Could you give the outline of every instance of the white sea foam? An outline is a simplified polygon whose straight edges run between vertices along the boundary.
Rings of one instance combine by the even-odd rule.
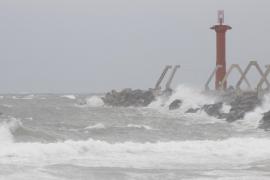
[[[132,124],[128,124],[127,127],[134,128],[140,128],[148,130],[155,130],[150,126],[146,125]]]
[[[85,141],[69,141],[45,144],[39,143],[8,143],[1,147],[0,152],[0,163],[28,164],[39,164],[37,165],[56,163],[68,163],[96,167],[122,167],[145,168],[180,168],[209,167],[216,168],[217,166],[228,167],[243,165],[257,161],[270,160],[270,140],[262,138],[231,138],[231,139],[212,141],[208,140],[198,141],[179,141],[148,143],[136,143],[132,142],[116,143],[112,144],[107,142],[90,139]]]
[[[104,103],[102,99],[98,96],[93,96],[91,97],[86,99],[87,106],[94,107],[99,107],[104,105]]]
[[[198,108],[203,105],[208,104],[214,103],[216,99],[214,98],[216,97],[208,96],[206,95],[201,92],[200,89],[193,88],[185,85],[179,85],[176,89],[174,93],[167,99],[163,97],[159,98],[154,102],[149,105],[148,107],[153,108],[165,108],[167,109],[168,107],[174,100],[179,99],[183,101],[183,103],[181,106],[180,110],[183,112],[184,112],[190,108]]]
[[[223,103],[222,106],[221,110],[219,111],[222,113],[229,113],[231,109],[231,106]]]
[[[106,128],[104,124],[100,123],[96,123],[98,124],[91,125],[86,127],[85,129],[105,129]]]
[[[20,97],[16,96],[13,96],[10,98],[15,99],[27,100],[31,100],[36,96],[32,94],[31,95],[19,96]]]
[[[13,136],[11,132],[7,123],[5,122],[4,122],[0,124],[0,143],[9,143],[13,142]]]
[[[60,97],[67,98],[72,100],[76,99],[76,96],[75,95],[64,95]]]
[[[251,129],[255,129],[258,128],[259,125],[261,120],[263,117],[263,113],[270,111],[270,94],[266,94],[263,98],[263,101],[261,106],[256,107],[254,111],[246,113],[243,119],[243,120],[236,121],[234,124],[235,125],[241,130]]]
[[[32,94],[31,95],[27,95],[21,98],[22,99],[30,100],[34,98],[36,96]]]
[[[3,143],[9,143],[13,142],[14,139],[13,138],[12,132],[14,132],[18,127],[22,126],[22,124],[20,120],[12,117],[7,120],[3,121],[0,125],[0,144]]]

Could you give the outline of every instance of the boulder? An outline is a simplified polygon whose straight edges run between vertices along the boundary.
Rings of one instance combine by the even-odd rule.
[[[185,113],[196,113],[200,110],[202,109],[200,108],[192,108],[188,109]]]
[[[270,111],[269,111],[265,113],[264,113],[263,117],[260,123],[259,127],[266,130],[270,130]]]
[[[231,94],[230,98],[227,93],[226,97],[221,99],[219,102],[212,104],[208,104],[203,106],[199,108],[194,109],[192,108],[187,110],[186,113],[195,113],[202,110],[206,112],[209,116],[212,116],[220,119],[224,119],[229,122],[231,122],[244,118],[245,114],[254,110],[257,106],[261,104],[261,100],[258,98],[256,93],[246,93],[241,95]],[[229,113],[225,113],[221,112],[222,107],[224,102],[231,106]],[[268,117],[266,113],[265,118],[267,118]],[[269,128],[270,126],[270,119],[269,121]],[[269,120],[270,118],[270,112],[269,114]],[[226,101],[223,100],[226,99]]]
[[[220,111],[222,107],[223,103],[222,102],[218,102],[218,103],[206,105],[204,105],[201,109],[205,111],[208,115],[213,116],[219,118],[221,117],[221,115]]]
[[[169,106],[169,110],[174,110],[180,108],[181,104],[182,106],[182,101],[178,99],[174,100]]]
[[[244,94],[240,96],[238,96],[230,103],[231,107],[230,112],[226,115],[226,119],[228,122],[232,122],[243,118],[247,112],[250,112],[254,110],[257,106],[261,104],[261,100],[257,97],[257,95],[253,93],[254,94]]]
[[[151,90],[138,90],[140,89],[133,90],[129,88],[125,89],[121,90],[123,91],[118,92],[114,90],[113,90],[110,92],[105,94],[105,95],[102,99],[106,105],[115,106],[120,106],[125,107],[134,106],[138,107],[139,106],[146,106],[150,104],[151,102],[155,100],[155,97]]]

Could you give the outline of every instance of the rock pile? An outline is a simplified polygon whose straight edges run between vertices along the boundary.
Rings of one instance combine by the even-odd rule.
[[[174,110],[180,108],[181,104],[182,106],[182,101],[178,99],[174,100],[169,106],[169,110]]]
[[[259,127],[266,130],[270,130],[270,111],[269,111],[265,113],[264,114]]]
[[[226,93],[222,95],[219,101],[213,104],[207,104],[195,109],[188,109],[185,113],[195,113],[199,111],[205,111],[209,115],[220,119],[224,119],[229,122],[233,122],[237,120],[243,119],[246,113],[254,110],[257,106],[261,105],[261,99],[259,99],[256,93],[244,93],[238,96],[237,93],[233,93],[229,92],[231,93]],[[113,90],[105,95],[102,99],[106,105],[121,107],[127,107],[131,106],[136,107],[144,107],[148,105],[155,100],[155,93],[151,90],[141,90],[137,89],[135,90],[129,89],[125,89],[118,92]],[[270,129],[270,111],[263,114],[263,117],[261,121],[260,128],[266,129]],[[176,110],[180,108],[183,102],[181,99],[175,99],[169,106],[169,110]],[[223,112],[222,110],[224,104],[231,106],[230,112]]]
[[[237,96],[235,96],[230,98],[226,97],[227,98],[222,98],[219,102],[212,104],[203,105],[202,107],[194,109],[192,108],[187,110],[186,113],[195,113],[199,111],[205,111],[208,115],[221,119],[226,119],[226,121],[231,122],[244,118],[244,115],[248,112],[252,111],[256,108],[255,107],[261,104],[261,100],[258,98],[256,93],[248,93]],[[231,110],[227,113],[222,111],[223,104],[226,104],[231,106]],[[175,107],[174,102],[169,105]],[[270,120],[270,112],[269,114],[269,122]],[[270,126],[270,121],[269,124]]]
[[[150,90],[138,90],[140,89],[133,90],[129,88],[128,88],[118,92],[114,90],[113,90],[105,95],[102,99],[106,105],[115,106],[128,107],[130,106],[141,107],[139,106],[143,107],[148,105],[155,100],[155,97],[152,91]]]

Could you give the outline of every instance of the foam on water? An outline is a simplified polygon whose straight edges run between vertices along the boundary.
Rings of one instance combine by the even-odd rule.
[[[222,113],[229,113],[231,109],[231,106],[224,103],[223,102],[222,107],[220,111]]]
[[[137,128],[149,130],[155,130],[150,126],[146,125],[132,124],[128,124],[127,127],[132,128]]]
[[[93,96],[91,97],[86,99],[86,102],[88,106],[93,107],[99,107],[104,105],[104,103],[102,99],[98,96]]]
[[[32,95],[27,95],[18,97],[16,96],[12,96],[12,99],[16,99],[27,100],[31,100],[36,97],[34,96],[36,95],[30,94]]]
[[[0,144],[3,143],[10,143],[14,142],[14,139],[12,133],[13,132],[19,127],[23,125],[22,124],[20,120],[12,117],[8,119],[3,121],[2,123],[1,121],[0,128]]]
[[[209,96],[202,93],[199,89],[191,87],[184,85],[179,85],[176,89],[175,91],[169,99],[165,98],[159,98],[148,106],[148,107],[158,109],[163,108],[168,109],[168,107],[174,100],[179,99],[183,101],[183,103],[181,106],[180,111],[183,112],[184,112],[191,108],[198,108],[203,105],[208,104],[214,103],[216,99],[215,97]]]
[[[270,154],[270,139],[264,138],[231,138],[223,140],[204,140],[176,141],[149,143],[126,142],[120,143],[109,143],[105,141],[90,139],[83,141],[77,141],[69,140],[61,142],[49,143],[19,143],[13,141],[11,130],[13,125],[2,123],[0,127],[1,140],[0,143],[1,147],[0,152],[0,163],[15,164],[32,164],[42,165],[58,163],[67,163],[95,167],[116,167],[149,168],[179,168],[205,166],[211,167],[222,166],[238,166],[258,161],[269,160]]]
[[[96,123],[98,124],[91,125],[86,127],[85,129],[105,129],[106,128],[104,124],[100,123]]]
[[[259,125],[264,113],[270,111],[270,94],[266,94],[263,98],[263,101],[261,106],[256,107],[254,111],[246,113],[243,119],[241,120],[236,121],[234,124],[235,125],[241,130],[251,129],[255,129],[258,128]]]
[[[76,96],[74,95],[64,95],[60,97],[67,98],[73,100],[77,99],[76,98]]]

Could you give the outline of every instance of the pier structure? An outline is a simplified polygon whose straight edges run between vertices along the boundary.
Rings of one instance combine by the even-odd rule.
[[[155,86],[152,90],[153,94],[157,96],[165,94],[170,95],[172,92],[171,84],[173,80],[173,78],[174,78],[177,71],[180,67],[180,65],[175,65],[174,67],[171,65],[167,65],[162,72],[158,80],[155,85]],[[165,89],[162,89],[161,85],[165,77],[168,72],[172,67],[173,67],[172,71],[169,77],[168,78],[167,83],[166,81]]]
[[[223,93],[224,92],[233,90],[239,94],[245,93],[247,92],[251,92],[255,93],[259,95],[262,95],[270,91],[270,80],[269,82],[268,77],[270,74],[270,66],[269,64],[265,65],[265,69],[261,67],[257,61],[251,60],[243,70],[239,64],[234,64],[230,65],[230,66],[224,77],[221,81],[220,86],[221,88],[215,91]],[[233,70],[237,70],[238,71],[240,76],[235,85],[230,85],[230,87],[224,87],[224,83],[227,82],[227,81],[231,74]],[[252,67],[257,71],[260,76],[258,82],[253,82],[253,84],[251,83],[250,82],[247,75],[249,74]],[[205,91],[212,91],[209,86],[210,83],[213,79],[216,72],[220,67],[221,66],[216,66],[207,81],[205,85]],[[247,88],[243,88],[240,86],[244,83],[243,82],[246,84]]]

